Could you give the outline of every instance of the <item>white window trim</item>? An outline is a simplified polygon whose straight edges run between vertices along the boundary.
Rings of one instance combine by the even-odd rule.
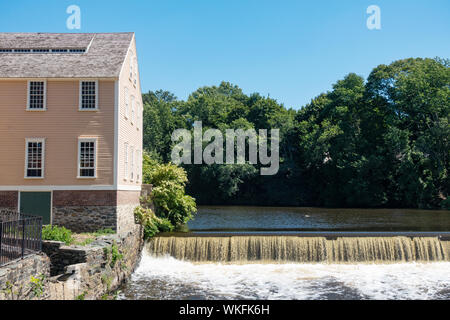
[[[135,167],[135,153],[134,155],[135,151],[134,146],[130,146],[130,151],[131,159],[130,164],[131,162],[130,169],[130,182],[133,182],[135,178],[135,171],[134,173]]]
[[[98,105],[99,98],[99,94],[98,96],[99,89],[98,80],[87,79],[83,79],[79,81],[79,111],[86,112],[94,112],[99,110],[99,103]],[[83,109],[82,106],[82,83],[84,82],[95,82],[95,109]]]
[[[124,87],[124,98],[125,110],[124,115],[126,120],[127,119],[129,118],[130,100],[130,93],[128,87]]]
[[[133,57],[133,52],[130,52],[130,60],[129,62],[130,66],[129,79],[132,83],[133,82],[132,77],[133,79],[134,70],[133,59],[134,55]]]
[[[136,108],[136,100],[134,96],[135,95],[132,95],[130,101],[131,99],[131,110],[130,121],[132,125],[134,124],[136,113],[135,106]]]
[[[36,112],[40,112],[47,111],[47,81],[42,79],[31,79],[27,80],[27,101],[26,110],[29,111]],[[43,109],[38,109],[30,108],[30,82],[43,82],[44,84],[44,94]]]
[[[97,166],[98,142],[98,138],[94,138],[90,137],[91,138],[85,137],[80,137],[79,139],[78,137],[78,142],[77,146],[78,150],[77,171],[77,179],[97,179]],[[80,175],[81,166],[81,143],[83,142],[94,142],[94,176],[92,177],[85,177]]]
[[[25,160],[24,175],[24,179],[37,180],[46,178],[45,177],[45,142],[46,138],[26,138],[25,141]],[[27,176],[28,164],[28,143],[30,142],[41,142],[42,144],[42,161],[41,159],[42,165],[41,169],[42,171],[42,176],[40,177],[29,177]]]
[[[127,142],[125,142],[124,145],[124,180],[126,181],[128,178],[128,166],[129,162],[128,153],[128,148],[129,146]]]
[[[140,114],[141,107],[139,102],[136,102],[136,126],[137,130],[140,130],[141,118],[141,112]]]
[[[141,178],[141,172],[140,168],[142,161],[141,163],[140,156],[140,151],[138,148],[136,151],[136,158],[137,162],[136,169],[137,173],[136,174],[136,183],[140,183],[139,182]]]
[[[138,71],[137,64],[137,57],[134,57],[133,62],[134,66],[133,83],[136,88],[137,82],[137,72],[138,74],[137,69]]]

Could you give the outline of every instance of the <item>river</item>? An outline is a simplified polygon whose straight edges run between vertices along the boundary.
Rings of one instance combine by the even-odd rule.
[[[450,211],[444,211],[289,208],[226,207],[200,207],[196,219],[189,223],[190,232],[179,234],[166,234],[148,243],[144,250],[140,264],[128,283],[121,288],[120,299],[181,299],[186,300],[209,299],[431,299],[450,299]]]

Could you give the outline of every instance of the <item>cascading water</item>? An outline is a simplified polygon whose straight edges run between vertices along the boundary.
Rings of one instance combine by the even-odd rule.
[[[429,238],[388,237],[358,237],[352,238],[346,237],[328,240],[324,237],[272,236],[247,236],[191,237],[158,237],[147,243],[146,249],[152,256],[162,256],[169,255],[177,259],[195,262],[220,262],[241,263],[256,262],[260,263],[269,262],[324,263],[372,263],[379,262],[383,263],[404,262],[431,262],[450,261],[450,241],[440,241],[437,237]]]
[[[353,299],[450,299],[450,215],[446,211],[432,212],[426,211],[338,209],[221,207],[202,209],[189,226],[190,232],[161,235],[148,242],[142,254],[142,260],[128,283],[122,288],[121,299]]]

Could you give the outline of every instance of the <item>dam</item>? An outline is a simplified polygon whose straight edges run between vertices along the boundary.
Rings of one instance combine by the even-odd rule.
[[[439,299],[450,300],[450,211],[333,209],[295,208],[251,208],[209,207],[200,209],[197,218],[189,223],[189,231],[161,234],[146,243],[140,264],[129,283],[122,288],[121,299],[182,299],[186,300],[209,299],[354,299]]]
[[[226,236],[216,237],[206,236],[166,237],[162,236],[148,242],[145,249],[152,256],[171,256],[182,261],[199,262],[246,263],[252,262],[263,263],[383,263],[410,262],[435,262],[450,261],[450,241],[444,241],[437,237],[403,237],[399,236],[391,237],[344,237],[340,236],[330,241],[325,237],[291,236]]]

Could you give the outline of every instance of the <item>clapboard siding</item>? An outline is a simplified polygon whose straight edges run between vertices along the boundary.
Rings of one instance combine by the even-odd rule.
[[[129,79],[130,69],[130,55],[136,58],[136,50],[135,39],[133,38],[129,51],[125,60],[119,82],[120,97],[119,120],[118,171],[118,185],[141,186],[142,180],[142,153],[143,147],[142,145],[143,137],[142,133],[143,129],[143,107],[139,76],[139,68],[137,68],[138,72],[137,77],[138,80],[136,85]],[[135,174],[137,174],[139,169],[139,174],[140,180],[129,181],[131,179],[125,179],[124,173],[125,171],[125,152],[124,148],[125,142],[134,147],[135,159]],[[130,110],[128,119],[125,118],[125,87],[128,88],[130,97],[133,95],[140,106],[140,110],[139,125],[137,122],[137,108],[134,124],[131,124],[131,97],[130,100]],[[128,172],[130,172],[131,162],[131,158],[130,153],[128,154],[129,164]],[[138,160],[135,153],[138,149],[140,152],[140,157]],[[129,147],[128,152],[131,151]]]
[[[51,80],[47,80],[47,111],[40,112],[26,111],[27,93],[27,80],[0,80],[0,186],[17,185],[36,186],[43,185],[113,185],[114,125],[114,92],[115,84],[114,80],[99,80],[99,112],[85,112],[79,111],[79,80]],[[38,180],[24,179],[25,153],[25,138],[46,138],[45,163],[45,178]],[[89,136],[98,137],[97,172],[98,179],[77,179],[78,140],[79,136]]]

